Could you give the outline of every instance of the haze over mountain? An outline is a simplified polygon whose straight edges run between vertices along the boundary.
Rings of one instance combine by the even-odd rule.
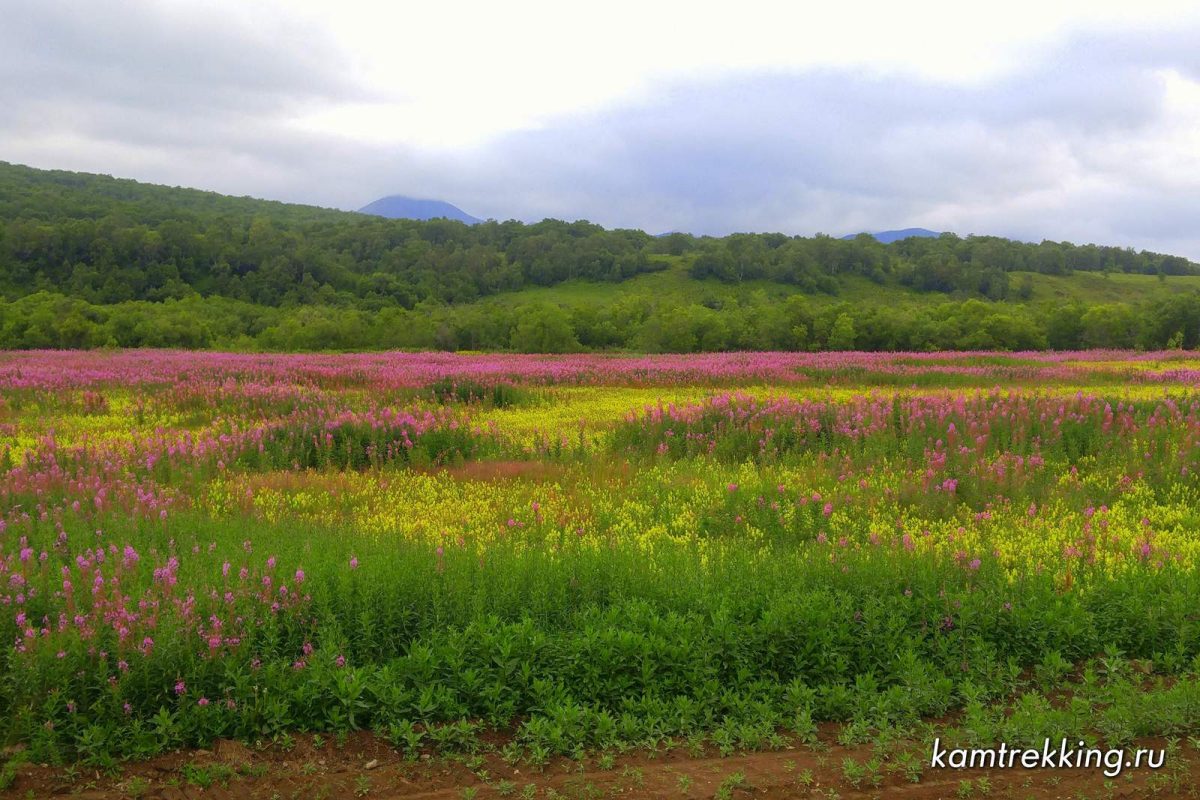
[[[442,200],[412,198],[401,195],[391,195],[374,201],[361,208],[358,212],[394,219],[403,219],[426,220],[438,218],[447,218],[473,225],[483,221]]]
[[[904,229],[890,230],[870,233],[874,238],[882,243],[887,244],[907,238],[912,237],[937,237],[941,233],[923,228],[906,228]],[[840,238],[844,240],[852,240],[859,234],[848,234]]]

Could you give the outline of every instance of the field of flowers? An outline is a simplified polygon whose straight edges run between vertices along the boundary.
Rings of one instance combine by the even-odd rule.
[[[34,353],[0,355],[0,732],[34,761],[102,766],[220,739],[267,740],[303,732],[377,731],[408,755],[499,747],[515,760],[693,739],[727,752],[812,740],[822,722],[840,722],[850,743],[897,731],[919,739],[928,719],[946,720],[938,735],[962,742],[1035,741],[1052,734],[1123,746],[1143,736],[1179,737],[1200,732],[1200,361],[1184,353],[934,354],[731,354],[649,357],[404,354],[271,356],[170,352]],[[897,754],[875,769],[912,770]]]

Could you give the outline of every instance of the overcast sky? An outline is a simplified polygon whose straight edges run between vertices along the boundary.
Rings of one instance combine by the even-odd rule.
[[[742,0],[714,13],[695,3],[437,2],[251,2],[247,0],[0,0],[0,160],[349,209],[390,193],[445,199],[480,217],[588,219],[608,226],[721,234],[738,230],[841,233],[904,227],[1117,244],[1200,257],[1200,19],[1195,2],[1046,2],[764,3]]]

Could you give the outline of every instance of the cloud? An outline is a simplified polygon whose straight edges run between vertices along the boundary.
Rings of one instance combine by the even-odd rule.
[[[20,0],[6,14],[6,24],[0,31],[0,66],[5,72],[5,96],[30,99],[59,95],[155,110],[178,111],[184,103],[198,110],[272,110],[312,98],[342,98],[360,93],[344,76],[348,55],[320,31],[295,19],[253,14],[253,6],[241,14],[212,5],[212,10],[139,0],[90,0],[86,4],[49,0],[38,2]]]
[[[101,0],[85,4],[24,1],[8,14],[0,33],[0,158],[41,166],[105,172],[147,180],[351,209],[391,193],[442,197],[478,216],[587,218],[605,225],[719,234],[739,230],[837,233],[917,225],[937,229],[1137,246],[1200,257],[1200,74],[1200,28],[1196,24],[1084,31],[1040,45],[1016,68],[963,80],[861,65],[704,71],[696,76],[663,78],[601,108],[543,119],[537,127],[505,132],[469,146],[422,147],[401,129],[358,136],[307,126],[305,120],[341,108],[402,104],[405,85],[384,91],[362,75],[361,57],[317,20],[250,4],[231,6]],[[413,80],[436,80],[437,63]],[[496,87],[499,97],[520,87]]]
[[[25,0],[6,12],[0,40],[0,157],[45,167],[74,168],[233,192],[319,201],[320,172],[339,158],[362,161],[362,147],[338,137],[318,136],[295,128],[290,120],[316,106],[374,99],[354,78],[353,58],[319,28],[295,18],[265,13],[260,6],[198,7],[138,0],[79,3]]]
[[[472,200],[487,214],[503,201],[519,215],[583,216],[603,223],[720,234],[736,230],[848,231],[912,225],[1031,238],[1070,239],[1151,247],[1169,244],[1200,258],[1192,220],[1200,213],[1200,103],[1196,103],[1197,56],[1186,44],[1197,39],[1192,33],[1090,35],[1065,43],[1019,71],[986,82],[963,85],[848,69],[746,74],[664,86],[640,102],[502,137],[477,155],[467,168],[481,180]],[[502,198],[484,187],[506,186]]]

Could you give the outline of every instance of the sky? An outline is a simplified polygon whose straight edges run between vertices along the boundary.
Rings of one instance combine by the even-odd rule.
[[[1110,244],[1200,257],[1200,6],[1193,2],[886,2],[696,4],[669,2],[436,2],[204,0],[0,0],[0,160],[347,209],[389,194],[444,199],[479,217],[502,219],[587,219],[607,226],[713,234],[745,231],[835,234],[918,226],[957,232]]]

